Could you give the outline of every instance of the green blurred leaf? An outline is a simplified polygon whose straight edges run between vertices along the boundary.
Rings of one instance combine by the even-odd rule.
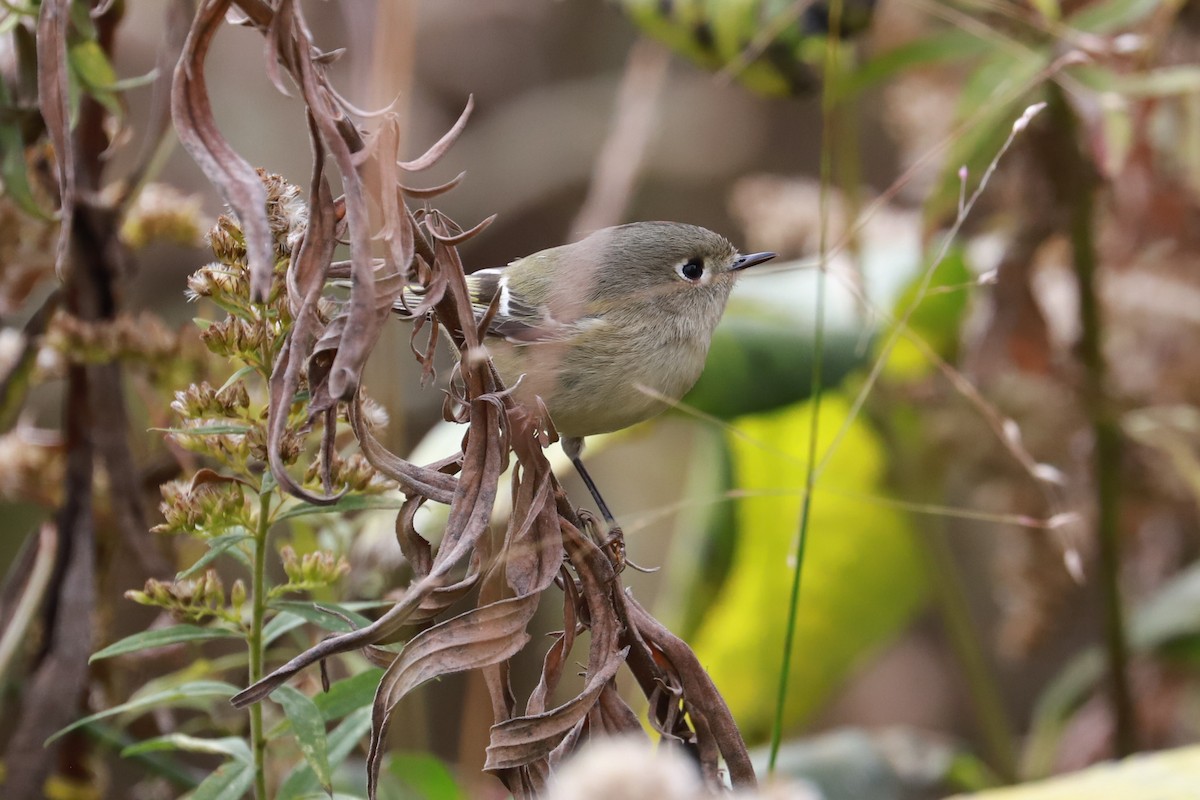
[[[72,43],[68,48],[68,59],[72,76],[96,102],[100,103],[114,118],[120,119],[124,113],[115,89],[117,76],[106,54],[98,42],[89,39]]]
[[[330,602],[312,603],[314,602],[274,600],[270,602],[271,607],[296,616],[325,630],[337,632],[346,632],[372,624],[371,620],[356,612],[359,610],[389,606],[393,603],[386,601],[361,601],[341,604]],[[338,612],[353,621],[353,625],[333,612]]]
[[[248,425],[222,424],[213,424],[183,428],[150,428],[151,431],[178,435],[199,436],[245,434],[253,429]]]
[[[45,220],[52,219],[52,214],[43,209],[35,199],[29,181],[25,152],[25,143],[21,128],[22,111],[14,107],[14,100],[5,81],[0,81],[0,112],[4,113],[0,124],[0,178],[3,182],[3,193],[14,201],[21,210],[38,219]]]
[[[1014,96],[1014,91],[1023,86],[1030,86],[1036,76],[1048,66],[1052,57],[1052,50],[1047,47],[1039,50],[1015,52],[993,47],[983,62],[971,72],[960,94],[956,117],[959,121],[970,120],[971,124],[954,139],[947,153],[942,172],[934,190],[924,204],[925,219],[938,223],[946,217],[952,217],[958,205],[961,183],[958,170],[966,165],[973,186],[996,156],[1024,108],[1040,99],[1040,91],[1035,90]]]
[[[245,566],[249,566],[249,560],[245,553],[235,547],[243,541],[254,541],[254,536],[247,533],[230,533],[214,537],[207,541],[208,550],[192,565],[175,576],[176,581],[184,580],[200,572],[220,556],[227,553]]]
[[[137,694],[127,702],[114,707],[83,718],[60,730],[47,739],[47,744],[76,729],[98,720],[121,714],[137,714],[151,709],[180,706],[204,708],[214,699],[228,699],[238,691],[237,687],[221,681],[201,680],[182,684],[176,687],[139,696]]]
[[[855,422],[820,477],[811,515],[796,642],[785,719],[790,725],[810,716],[868,653],[896,634],[924,603],[926,582],[905,516],[868,498],[882,494],[885,452],[868,426]],[[735,424],[742,436],[730,435],[736,485],[746,496],[737,505],[738,539],[733,571],[709,619],[695,638],[696,649],[750,740],[763,736],[768,729],[775,709],[775,682],[747,679],[745,654],[754,653],[769,660],[781,660],[786,612],[783,606],[792,582],[791,557],[800,510],[811,405],[799,404],[774,413],[744,418]],[[827,448],[849,410],[849,402],[834,392],[823,398],[819,441]]]
[[[383,668],[371,668],[361,673],[334,683],[328,692],[323,693],[314,698],[314,702],[326,721],[336,720],[358,709],[371,704],[380,680],[384,672]]]
[[[68,58],[71,68],[89,90],[110,90],[117,80],[117,75],[104,51],[97,41],[84,40],[69,46]]]
[[[331,769],[336,769],[371,729],[371,707],[355,710],[336,728],[327,737],[329,762]],[[317,790],[318,782],[309,764],[301,764],[290,773],[278,791],[275,800],[297,800]]]
[[[389,755],[386,770],[409,788],[421,800],[463,800],[466,796],[445,764],[439,759],[428,753],[394,753]],[[413,798],[413,793],[405,793],[405,798]]]
[[[237,760],[248,762],[252,761],[252,754],[246,741],[239,737],[226,737],[218,739],[206,739],[179,733],[172,733],[132,744],[121,751],[121,756],[125,757],[167,750],[180,750],[188,752],[225,755]]]
[[[384,670],[380,668],[372,668],[353,676],[336,682],[328,690],[311,698],[320,712],[323,720],[327,722],[341,718],[358,709],[371,704]],[[292,728],[290,720],[284,719],[267,734],[267,738],[275,738]]]
[[[281,705],[292,724],[292,729],[299,748],[321,787],[328,793],[332,793],[332,777],[329,760],[327,739],[324,720],[321,713],[311,699],[291,686],[283,685],[270,694],[272,699]]]
[[[204,627],[188,624],[181,624],[166,628],[140,632],[127,637],[102,649],[91,656],[88,663],[116,656],[148,649],[187,642],[204,641],[213,639],[239,637],[239,633],[221,628]]]
[[[808,397],[811,391],[812,363],[814,347],[812,325],[800,326],[794,316],[785,319],[777,311],[752,302],[734,302],[713,337],[705,369],[696,385],[683,399],[684,404],[724,419],[778,408]],[[847,330],[827,333],[823,363],[823,386],[835,385],[862,361],[859,332]]]
[[[253,763],[240,760],[231,760],[220,766],[203,781],[189,797],[189,800],[230,800],[243,797],[250,789],[254,780],[255,772]]]
[[[1102,0],[1098,2],[1086,4],[1076,13],[1070,16],[1068,20],[1070,27],[1079,31],[1095,34],[1111,34],[1130,27],[1144,19],[1163,7],[1161,0]]]
[[[850,72],[840,89],[842,96],[851,97],[867,89],[915,68],[986,55],[989,46],[977,36],[960,28],[950,28],[906,43],[875,56],[859,67]]]
[[[1124,95],[1138,97],[1162,97],[1176,95],[1193,94],[1200,91],[1200,67],[1193,64],[1186,64],[1143,70],[1130,74],[1117,76],[1114,83],[1114,90]]]
[[[369,495],[363,494],[347,494],[331,505],[320,506],[304,502],[299,502],[291,506],[276,516],[276,521],[282,521],[307,515],[319,514],[344,513],[355,511],[382,509],[399,509],[406,500],[402,495],[394,494]]]
[[[899,319],[910,306],[913,310],[908,318],[907,328],[944,359],[951,362],[955,360],[960,340],[960,330],[970,297],[970,287],[974,282],[974,276],[966,264],[962,248],[953,247],[936,267],[925,293],[919,299],[917,295],[925,276],[920,274],[912,280],[896,302],[893,317]],[[922,349],[905,334],[895,338],[885,366],[886,374],[895,379],[913,379],[931,373],[936,367]],[[894,325],[889,331],[889,337],[895,329]]]
[[[263,627],[263,638],[264,644],[270,644],[283,635],[306,624],[307,620],[295,614],[287,612],[280,612]]]

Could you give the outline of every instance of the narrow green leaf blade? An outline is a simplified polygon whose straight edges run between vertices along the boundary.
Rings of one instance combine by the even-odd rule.
[[[384,670],[380,668],[373,668],[335,683],[331,686],[329,691],[315,696],[312,700],[326,722],[339,719],[358,709],[371,704]],[[271,740],[291,730],[290,720],[284,718],[266,736]]]
[[[47,740],[47,744],[72,731],[98,720],[121,714],[133,714],[160,707],[175,706],[204,705],[211,699],[229,698],[239,691],[237,687],[223,681],[198,680],[165,690],[148,694],[140,697],[136,696],[127,702],[106,710],[85,717],[58,731]]]
[[[119,754],[124,757],[167,750],[180,750],[188,752],[226,755],[233,759],[248,762],[252,761],[252,755],[247,742],[239,737],[225,737],[217,739],[209,739],[178,733],[173,733],[141,741],[126,747]]]
[[[328,744],[324,719],[314,702],[301,692],[285,684],[274,691],[270,697],[282,706],[291,723],[297,743],[308,764],[320,785],[328,793],[332,793],[332,777],[328,754]]]
[[[358,743],[367,735],[371,728],[371,707],[365,707],[353,712],[327,736],[331,769],[336,769],[349,755]],[[298,800],[315,791],[318,784],[316,776],[306,763],[293,770],[286,779],[276,795],[276,800]]]
[[[282,521],[297,517],[315,514],[344,513],[365,510],[393,510],[401,508],[406,499],[397,493],[379,494],[380,495],[347,494],[333,504],[319,506],[304,502],[300,502],[280,513],[276,519]]]
[[[220,766],[201,783],[190,797],[190,800],[229,800],[243,797],[250,789],[254,780],[254,767],[252,763],[239,760],[231,760]]]
[[[90,657],[89,663],[116,656],[149,649],[187,642],[205,641],[214,639],[236,637],[237,633],[225,629],[199,626],[190,624],[181,624],[166,628],[140,632],[127,637],[100,650]]]
[[[252,535],[244,533],[231,533],[215,537],[208,542],[209,550],[188,568],[178,573],[175,577],[175,581],[184,580],[201,571],[220,556],[228,552],[232,555],[242,556],[237,559],[245,563],[244,553],[229,551],[241,542],[255,539]]]

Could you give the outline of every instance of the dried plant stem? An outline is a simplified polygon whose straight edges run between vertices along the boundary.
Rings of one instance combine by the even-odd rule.
[[[1096,259],[1093,210],[1094,170],[1079,149],[1079,135],[1077,122],[1060,89],[1052,83],[1049,94],[1054,126],[1064,138],[1063,154],[1069,159],[1060,172],[1063,185],[1064,200],[1070,204],[1069,230],[1075,270],[1078,282],[1081,325],[1080,351],[1084,369],[1084,402],[1090,418],[1094,437],[1094,473],[1101,579],[1104,598],[1107,658],[1110,677],[1109,690],[1115,726],[1114,748],[1118,756],[1128,755],[1136,749],[1134,709],[1128,677],[1128,644],[1120,592],[1120,546],[1119,503],[1122,444],[1116,413],[1106,394],[1106,367],[1102,346],[1102,322],[1096,283]]]
[[[267,537],[270,526],[270,502],[272,490],[264,487],[260,494],[260,498],[253,559],[251,624],[247,640],[249,652],[249,683],[254,684],[263,677],[265,648],[263,633],[267,595],[265,576],[266,567]],[[255,800],[267,800],[265,765],[266,740],[263,727],[262,704],[254,704],[250,709],[251,745],[255,774]]]
[[[630,200],[659,114],[659,104],[670,60],[669,51],[648,39],[641,39],[630,51],[624,76],[619,89],[614,123],[596,161],[587,196],[572,226],[570,239],[577,239],[595,230],[621,222]]]

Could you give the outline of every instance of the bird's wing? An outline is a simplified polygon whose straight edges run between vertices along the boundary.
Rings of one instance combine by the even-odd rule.
[[[576,334],[581,327],[579,323],[565,323],[554,318],[546,306],[531,302],[510,287],[506,268],[492,268],[477,271],[467,276],[468,287],[477,318],[481,319],[495,303],[495,312],[489,324],[487,333],[517,344],[526,344],[562,340]]]
[[[520,344],[561,340],[579,332],[581,325],[577,323],[564,323],[554,319],[546,307],[527,301],[509,287],[505,267],[479,270],[466,276],[468,290],[477,320],[482,320],[494,303],[495,309],[486,333]],[[396,311],[418,308],[422,298],[418,291],[405,288],[403,300],[396,303]]]

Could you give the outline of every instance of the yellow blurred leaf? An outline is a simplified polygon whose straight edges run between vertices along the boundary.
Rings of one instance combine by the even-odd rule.
[[[799,723],[816,711],[868,653],[896,634],[923,604],[926,583],[906,516],[868,498],[881,495],[885,455],[880,442],[866,424],[853,423],[819,480],[811,516],[786,717],[789,724]],[[811,406],[807,402],[768,414],[740,418],[736,426],[753,441],[731,435],[736,487],[751,495],[737,504],[738,541],[731,575],[711,614],[695,636],[696,650],[750,740],[761,739],[769,728],[774,710],[792,576],[793,550],[800,511]],[[823,400],[819,439],[826,448],[848,413],[849,403],[839,394],[828,392]]]

